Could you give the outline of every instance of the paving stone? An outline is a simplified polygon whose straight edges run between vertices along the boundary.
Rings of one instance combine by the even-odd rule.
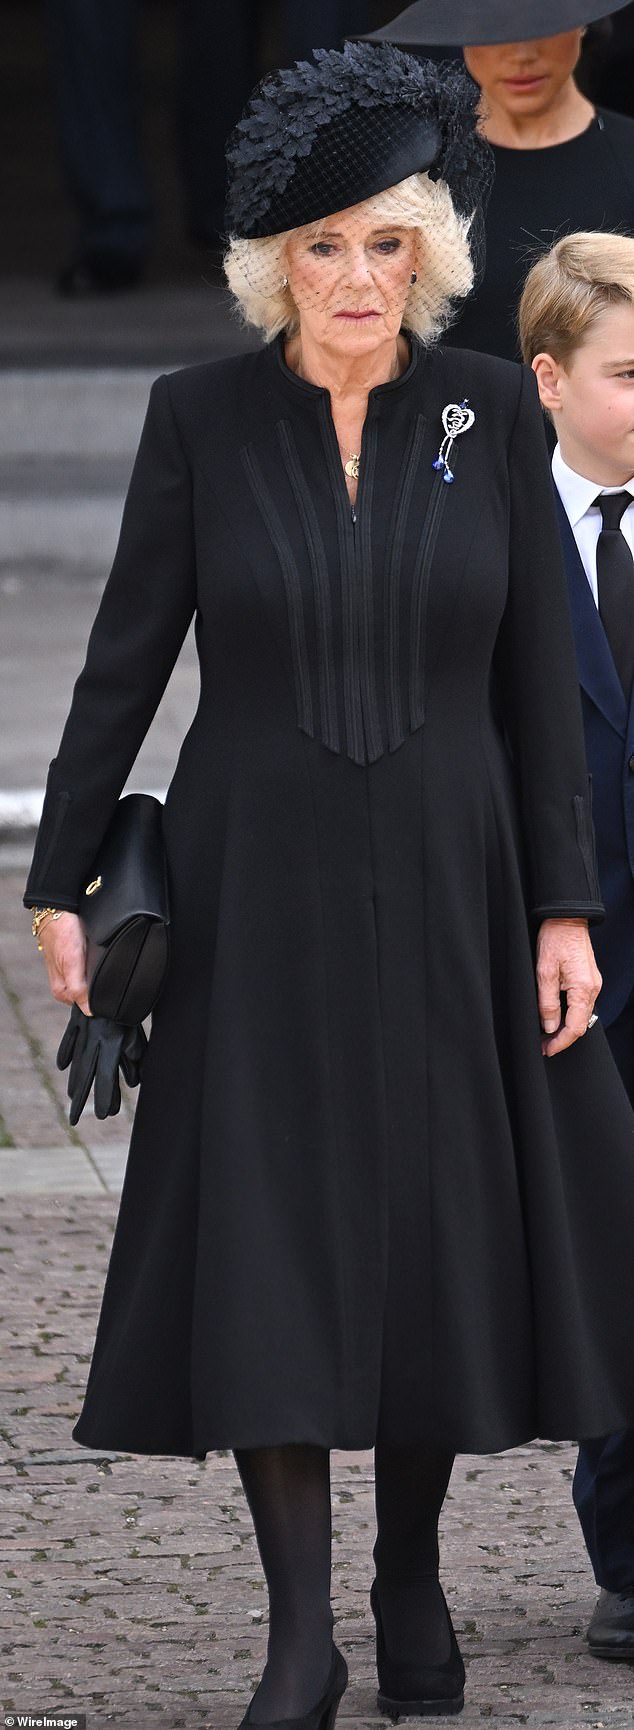
[[[106,1184],[87,1156],[83,1148],[69,1145],[64,1148],[0,1148],[0,1195],[18,1194],[40,1194],[44,1191],[55,1193],[66,1192],[73,1194],[103,1194]]]

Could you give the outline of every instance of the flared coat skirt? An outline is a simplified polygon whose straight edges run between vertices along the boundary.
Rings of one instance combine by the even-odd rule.
[[[75,1436],[85,1443],[168,1453],[301,1441],[345,1448],[369,1447],[379,1433],[394,1442],[425,1441],[465,1451],[504,1449],[531,1436],[599,1433],[624,1423],[623,1370],[631,1355],[633,1119],[599,1024],[557,1059],[542,1058],[532,949],[520,871],[508,764],[491,737],[492,786],[464,802],[464,742],[447,753],[437,798],[423,796],[434,724],[364,771],[306,741],[285,788],[257,780],[225,814],[221,851],[200,834],[183,861],[182,835],[195,790],[182,765],[166,811],[175,915],[170,980],[154,1020],[88,1391]],[[215,924],[196,888],[202,877],[214,888]],[[262,822],[245,849],[245,821],[258,807]],[[275,893],[263,848],[275,865]]]

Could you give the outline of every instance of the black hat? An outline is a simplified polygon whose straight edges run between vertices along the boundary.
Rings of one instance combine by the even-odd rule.
[[[598,0],[512,0],[458,0],[416,0],[385,26],[362,39],[369,42],[387,42],[406,48],[445,45],[483,45],[545,38],[588,25],[623,9],[631,0],[611,0],[608,5]]]
[[[445,67],[411,57],[386,44],[347,43],[343,51],[315,49],[312,59],[269,75],[257,86],[227,145],[229,185],[226,214],[226,229],[237,238],[262,237],[309,224],[372,197],[417,172],[428,170],[432,178],[447,181],[457,212],[470,217],[484,201],[491,182],[491,152],[477,130],[478,88],[460,67]]]

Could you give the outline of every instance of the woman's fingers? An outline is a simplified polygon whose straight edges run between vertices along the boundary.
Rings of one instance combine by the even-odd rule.
[[[537,977],[539,1012],[545,1036],[541,1044],[544,1055],[554,1056],[585,1035],[602,982],[594,957],[586,920],[546,920],[540,929],[537,950]],[[561,1002],[563,997],[565,1001],[565,1012],[562,1017]]]
[[[590,1016],[593,1010],[593,1000],[586,994],[576,997],[570,989],[567,993],[565,1020],[556,1032],[542,1042],[542,1049],[545,1055],[552,1056],[567,1048],[586,1033]]]
[[[538,991],[538,1004],[541,1023],[545,1033],[554,1034],[560,1026],[561,1018],[560,995],[561,991],[559,962],[556,952],[552,949],[538,957],[536,972]]]
[[[48,919],[41,929],[40,940],[47,968],[51,991],[56,1001],[71,1004],[76,1002],[85,1014],[89,1015],[85,960],[85,938],[81,922],[76,914],[65,913],[57,920]]]

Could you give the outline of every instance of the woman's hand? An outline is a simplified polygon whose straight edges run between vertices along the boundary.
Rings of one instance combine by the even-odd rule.
[[[89,1015],[85,959],[85,934],[78,914],[65,911],[56,921],[49,917],[40,928],[39,938],[46,963],[51,991],[57,1001],[70,1004],[76,1003],[85,1015]]]
[[[587,921],[583,919],[547,919],[540,926],[537,943],[537,978],[539,1013],[545,1036],[542,1041],[542,1055],[552,1056],[565,1049],[586,1033],[602,983],[602,978],[597,968],[589,935]],[[566,1015],[562,1024],[560,993],[566,993]]]

